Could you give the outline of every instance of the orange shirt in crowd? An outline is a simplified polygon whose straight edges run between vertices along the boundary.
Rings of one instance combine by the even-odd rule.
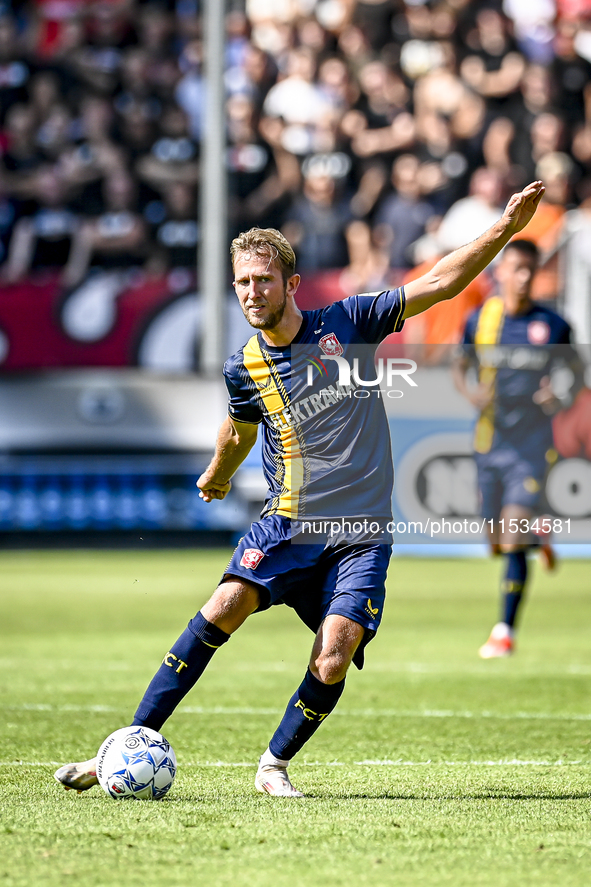
[[[532,240],[538,247],[542,255],[555,249],[562,234],[564,222],[565,208],[542,200],[535,215],[529,223],[517,237]],[[537,300],[553,300],[557,298],[560,289],[558,267],[558,256],[555,255],[537,271],[532,287],[532,299]]]

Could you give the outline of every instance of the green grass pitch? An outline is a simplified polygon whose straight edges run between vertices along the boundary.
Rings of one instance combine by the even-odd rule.
[[[145,887],[211,885],[238,887],[335,887],[343,885],[551,887],[588,884],[591,870],[591,607],[589,562],[564,562],[553,577],[535,568],[517,654],[513,659],[483,662],[475,655],[497,614],[498,561],[392,560],[386,614],[362,674],[352,668],[341,704],[291,767],[293,781],[309,796],[299,801],[258,796],[253,787],[255,765],[305,668],[312,637],[289,608],[279,607],[250,619],[214,659],[207,673],[163,729],[178,754],[179,772],[170,794],[160,803],[113,801],[98,788],[82,795],[65,791],[51,778],[57,763],[90,757],[107,734],[128,722],[159,660],[212,589],[228,558],[229,551],[0,553],[0,887],[61,885]]]

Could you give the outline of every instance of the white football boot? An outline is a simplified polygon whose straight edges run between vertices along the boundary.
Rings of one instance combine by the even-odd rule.
[[[510,656],[515,652],[515,644],[514,631],[505,623],[497,623],[493,628],[487,641],[479,650],[479,656],[484,659],[498,658],[502,658]]]
[[[303,793],[297,790],[292,784],[287,773],[288,762],[277,758],[267,749],[260,759],[255,780],[255,787],[258,792],[265,793],[277,797],[304,797]]]
[[[80,793],[89,789],[98,784],[98,779],[96,773],[96,758],[83,762],[66,764],[58,769],[54,774],[54,778],[63,785],[66,790],[75,790]]]

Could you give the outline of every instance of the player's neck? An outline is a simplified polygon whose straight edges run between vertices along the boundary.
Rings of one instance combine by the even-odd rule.
[[[506,315],[511,316],[518,316],[528,313],[532,307],[533,303],[529,295],[525,296],[521,295],[517,295],[505,294],[503,298],[505,311]]]
[[[280,322],[273,328],[260,331],[263,338],[268,344],[274,347],[285,347],[289,346],[299,331],[303,321],[303,315],[295,305],[291,311],[286,310]]]

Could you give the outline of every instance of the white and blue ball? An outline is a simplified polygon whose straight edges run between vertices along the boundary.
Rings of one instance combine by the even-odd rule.
[[[99,748],[97,755],[97,778],[104,791],[114,798],[133,798],[145,800],[159,800],[166,794],[172,785],[176,774],[176,758],[173,750],[168,742],[158,731],[142,726],[133,726],[119,729],[106,738]]]

